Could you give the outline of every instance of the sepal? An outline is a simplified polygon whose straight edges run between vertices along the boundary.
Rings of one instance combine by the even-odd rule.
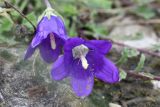
[[[57,17],[58,16],[62,18],[63,19],[61,15],[56,11],[54,11],[56,10],[50,7],[49,7],[47,8],[46,8],[44,12],[43,11],[42,15],[40,15],[38,19],[38,24],[40,22],[43,17],[47,17],[48,19],[52,18],[50,17],[53,16]]]

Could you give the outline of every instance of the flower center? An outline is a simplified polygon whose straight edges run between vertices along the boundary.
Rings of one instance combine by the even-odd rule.
[[[53,50],[56,49],[56,45],[55,38],[52,32],[50,35],[50,39],[51,47]]]
[[[74,47],[72,50],[73,57],[76,59],[79,58],[81,60],[82,66],[84,69],[87,69],[89,64],[88,63],[86,58],[85,58],[89,50],[85,45],[81,44],[81,45]]]

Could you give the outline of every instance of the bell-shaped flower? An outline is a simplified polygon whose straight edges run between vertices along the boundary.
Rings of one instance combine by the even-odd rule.
[[[73,90],[77,96],[82,97],[88,96],[91,92],[94,84],[94,77],[103,81],[107,83],[115,83],[119,81],[119,72],[117,68],[113,62],[106,58],[105,54],[107,54],[111,48],[112,45],[111,42],[103,40],[84,40],[80,38],[72,38],[67,40],[64,46],[64,55],[59,57],[52,66],[51,75],[54,80],[61,80],[66,77],[69,76],[71,80],[71,83]]]
[[[26,52],[24,59],[27,59],[32,56],[37,47],[40,51],[40,54],[43,60],[48,63],[54,62],[58,57],[61,53],[62,52],[62,48],[67,38],[67,34],[66,29],[64,23],[62,19],[59,15],[55,14],[56,12],[51,8],[47,8],[45,12],[42,15],[38,23],[36,30],[35,35],[33,39]]]

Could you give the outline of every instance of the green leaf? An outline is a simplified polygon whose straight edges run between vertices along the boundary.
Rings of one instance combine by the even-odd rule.
[[[65,4],[61,6],[61,13],[64,14],[66,15],[64,16],[73,16],[78,14],[78,10],[77,9],[74,5],[70,4],[67,5]]]
[[[155,51],[160,51],[160,43],[158,44],[156,44],[152,46],[152,50]]]
[[[88,6],[95,9],[111,9],[112,5],[112,0],[91,0],[93,1],[89,0],[84,0],[84,3]]]
[[[37,20],[36,16],[34,12],[29,13],[26,17],[30,20],[31,20],[31,21],[35,26],[37,22]],[[23,18],[22,24],[27,26],[29,28],[33,28],[31,24],[25,19]]]
[[[13,9],[1,8],[0,6],[0,16],[2,16],[6,18],[13,24],[13,22],[10,16],[7,12],[11,12],[12,10]]]
[[[119,73],[120,79],[120,80],[125,79],[126,79],[127,75],[127,73],[122,69],[120,69],[120,75]]]
[[[3,3],[4,1],[5,0],[0,0],[0,3]]]
[[[121,53],[121,58],[115,63],[118,65],[120,65],[126,62],[127,62],[128,58],[128,48],[124,48],[122,52]]]
[[[127,53],[123,54],[122,54],[121,58],[115,63],[120,66],[121,65],[126,62],[127,62],[128,58],[126,54]]]
[[[128,58],[135,57],[139,55],[139,53],[136,49],[132,49],[125,47],[121,53],[121,58],[115,63],[118,65],[120,65],[126,62],[127,62]]]
[[[101,26],[94,23],[88,23],[86,26],[86,27],[91,28],[93,32],[92,33],[93,36],[98,39],[100,37],[105,37],[108,33],[107,29],[106,28]]]
[[[22,12],[27,5],[28,1],[29,0],[24,0],[21,5],[19,9],[20,9]]]
[[[0,38],[0,43],[4,43],[6,39],[5,37],[1,35]]]
[[[140,60],[136,68],[135,69],[136,73],[137,72],[141,71],[144,66],[145,60],[145,55],[143,54],[141,54]]]
[[[138,51],[135,49],[129,49],[129,47],[127,51],[128,53],[128,58],[130,58],[135,57],[139,55],[139,51]]]
[[[1,18],[0,22],[0,26],[1,30],[0,28],[0,33],[4,32],[5,31],[10,31],[12,27],[12,25],[10,21],[6,18]]]
[[[142,18],[148,19],[152,18],[156,15],[154,11],[152,11],[154,10],[146,6],[140,6],[139,8],[135,9],[135,13],[139,16],[144,17]]]

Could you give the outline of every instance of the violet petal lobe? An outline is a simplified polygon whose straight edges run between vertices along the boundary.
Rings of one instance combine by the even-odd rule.
[[[67,32],[65,28],[65,25],[62,19],[60,18],[62,17],[57,16],[56,21],[57,19],[56,23],[57,22],[58,29],[58,33],[61,35],[67,35]]]
[[[34,47],[40,44],[44,38],[45,40],[49,34],[52,33],[59,36],[61,38],[65,40],[67,39],[67,34],[65,26],[61,18],[57,16],[51,16],[51,17],[49,20],[48,17],[44,16],[46,17],[43,17],[42,19],[37,26],[36,33],[35,37],[33,39],[31,45],[32,43],[32,47]]]
[[[87,46],[94,50],[99,52],[103,54],[105,54],[109,52],[112,46],[112,43],[110,41],[104,40],[91,40],[86,42]]]
[[[117,68],[114,63],[109,60],[108,59],[104,57],[103,59],[105,63],[104,64],[102,67],[104,68],[100,71],[95,72],[95,76],[99,79],[105,82],[110,83],[115,83],[119,81],[119,73]]]
[[[74,47],[84,43],[84,40],[80,38],[76,37],[68,39],[64,46],[64,51],[72,51],[72,50]]]
[[[73,67],[72,64],[74,61],[72,54],[69,52],[65,52],[64,55],[64,59],[65,67],[67,71],[71,71]]]
[[[44,37],[45,34],[46,36],[46,32],[37,32],[37,33],[33,39],[31,43],[31,45],[33,48],[39,45],[42,41],[42,40],[46,38],[48,36]]]
[[[81,97],[85,97],[89,95],[91,93],[94,83],[94,77],[92,72],[86,70],[85,71],[77,60],[76,63],[73,64],[73,67],[71,73],[71,83],[73,90],[77,96]]]
[[[90,69],[92,72],[101,71],[102,69],[102,65],[104,65],[103,56],[105,56],[99,53],[100,52],[90,50],[86,57],[87,60],[89,64]]]
[[[62,43],[64,42],[60,41],[62,40],[55,37],[56,41],[55,39],[56,43],[56,48],[53,50],[51,46],[50,39],[49,35],[47,38],[43,40],[39,47],[40,51],[40,54],[44,61],[48,63],[52,63],[53,62],[57,59],[61,52]]]
[[[68,73],[65,68],[64,63],[64,56],[60,56],[55,62],[52,67],[51,72],[52,79],[57,80],[61,80],[67,76],[68,76]]]
[[[53,33],[64,39],[68,38],[67,37],[67,34],[65,26],[62,19],[58,16],[51,16],[49,20],[48,17],[44,16],[46,17],[43,17],[43,18],[38,25],[37,30],[38,32],[42,32],[45,31],[46,32],[46,36],[47,35],[52,32]]]
[[[32,49],[31,45],[29,45],[25,53],[24,60],[26,60],[31,57],[34,52],[35,52],[36,48],[37,47],[33,48]]]
[[[57,17],[55,16],[51,16],[51,17],[49,20],[48,17],[44,16],[40,22],[39,23],[37,27],[37,32],[44,32],[45,31],[46,32],[45,35],[42,35],[46,37],[48,34],[52,32],[53,34],[55,30],[56,33],[58,29],[58,28],[56,20]]]

